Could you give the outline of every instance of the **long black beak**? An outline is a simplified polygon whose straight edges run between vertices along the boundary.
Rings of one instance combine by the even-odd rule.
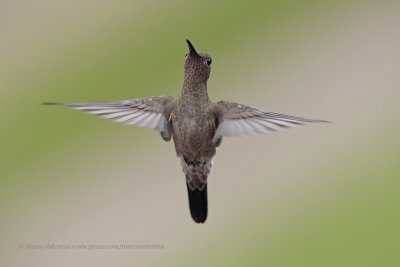
[[[199,56],[195,49],[191,43],[187,38],[186,41],[188,45],[189,49],[189,53],[190,55]]]

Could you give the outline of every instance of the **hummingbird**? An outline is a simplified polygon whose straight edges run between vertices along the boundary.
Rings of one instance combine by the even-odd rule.
[[[207,185],[208,179],[212,166],[212,160],[224,137],[241,136],[247,136],[266,133],[306,124],[317,123],[327,121],[310,119],[270,112],[245,105],[227,101],[212,102],[208,96],[207,85],[211,70],[212,60],[211,56],[204,52],[196,50],[190,41],[186,40],[189,49],[185,57],[183,86],[179,98],[168,96],[158,96],[121,101],[109,102],[81,103],[42,103],[46,105],[55,105],[66,106],[73,109],[79,110],[121,123],[154,129],[159,132],[163,140],[168,142],[173,139],[177,156],[179,158],[186,181],[191,217],[197,223],[205,223],[208,212]]]

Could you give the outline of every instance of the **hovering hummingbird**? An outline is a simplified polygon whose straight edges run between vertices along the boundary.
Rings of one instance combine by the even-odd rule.
[[[241,104],[225,101],[214,103],[210,100],[207,91],[207,81],[210,75],[212,60],[210,55],[200,51],[196,51],[190,41],[186,40],[189,48],[184,65],[184,81],[180,96],[176,99],[169,96],[158,96],[139,99],[111,102],[87,103],[42,103],[46,105],[57,105],[66,106],[118,122],[158,130],[165,141],[169,141],[173,138],[177,155],[179,157],[186,180],[191,216],[196,223],[204,223],[208,214],[207,185],[208,178],[212,165],[212,159],[216,152],[216,147],[220,146],[223,137],[256,135],[310,123],[327,122],[320,120],[316,120],[269,112]]]

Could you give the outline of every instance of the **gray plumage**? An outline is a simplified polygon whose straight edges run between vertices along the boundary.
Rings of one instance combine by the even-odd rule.
[[[96,103],[42,103],[49,105],[63,105],[118,122],[154,129],[159,131],[164,140],[168,141],[173,138],[177,155],[180,159],[181,165],[186,178],[191,214],[193,219],[199,223],[205,222],[208,210],[207,195],[207,181],[212,165],[212,159],[216,152],[216,148],[220,145],[223,137],[255,135],[311,123],[326,122],[319,120],[315,120],[269,112],[259,109],[227,101],[221,101],[215,104],[209,99],[207,91],[207,81],[210,75],[212,58],[207,53],[196,51],[191,43],[187,40],[189,51],[186,56],[184,71],[184,81],[180,96],[176,99],[169,96],[159,96],[123,101]]]

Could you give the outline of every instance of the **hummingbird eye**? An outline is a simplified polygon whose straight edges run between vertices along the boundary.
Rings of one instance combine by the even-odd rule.
[[[211,65],[212,61],[209,57],[206,61],[206,63],[209,67]]]

